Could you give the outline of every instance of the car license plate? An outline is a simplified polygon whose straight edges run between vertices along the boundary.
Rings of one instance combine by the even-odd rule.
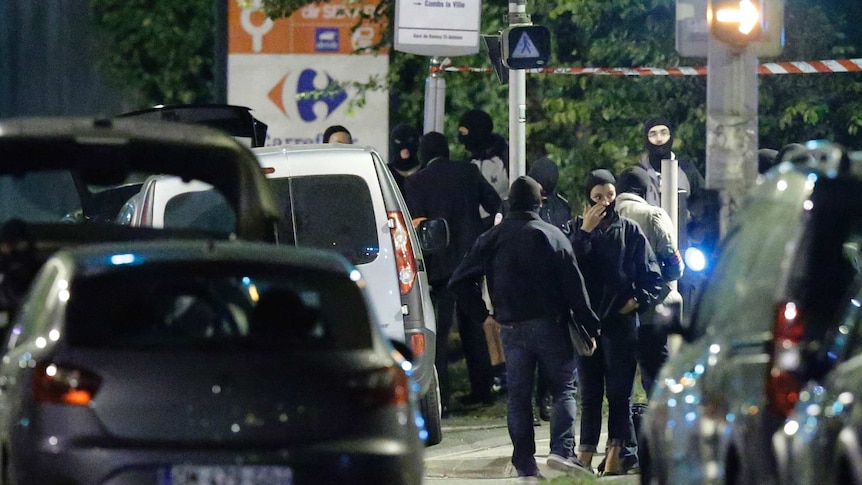
[[[159,481],[159,485],[268,485],[293,485],[293,474],[290,467],[282,466],[247,466],[227,465],[223,466],[199,465],[176,465],[171,467],[164,469]]]

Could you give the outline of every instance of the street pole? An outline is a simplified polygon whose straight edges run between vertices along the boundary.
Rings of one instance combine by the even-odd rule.
[[[526,174],[526,73],[524,69],[509,69],[509,156],[510,184],[518,177]],[[509,10],[508,25],[529,24],[529,17],[526,13],[526,0],[510,0],[508,4]]]
[[[706,184],[708,189],[718,189],[721,197],[720,236],[724,236],[743,198],[754,182],[757,174],[758,120],[757,57],[752,46],[734,47],[710,36],[708,48],[707,75],[707,137]]]
[[[444,134],[445,97],[446,93],[446,82],[442,75],[442,60],[438,57],[431,57],[430,62],[429,76],[426,78],[423,133],[434,131]]]

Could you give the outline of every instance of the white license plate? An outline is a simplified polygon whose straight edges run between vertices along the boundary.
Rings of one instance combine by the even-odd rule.
[[[293,474],[291,468],[284,466],[243,466],[227,465],[223,466],[195,465],[176,465],[163,470],[158,485],[293,485]]]

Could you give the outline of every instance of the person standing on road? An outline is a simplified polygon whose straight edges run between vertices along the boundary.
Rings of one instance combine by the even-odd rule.
[[[641,156],[639,164],[648,174],[651,182],[644,199],[653,206],[661,206],[661,165],[663,159],[676,159],[676,155],[672,150],[674,140],[671,121],[664,118],[651,118],[644,125],[643,130],[645,147],[647,151]],[[705,184],[703,177],[694,165],[684,160],[678,160],[678,190],[683,191],[690,197],[697,197],[700,190],[704,188]],[[686,223],[683,219],[680,223]]]
[[[387,165],[395,180],[400,190],[404,193],[404,180],[409,176],[416,172],[422,167],[418,157],[418,151],[420,134],[417,129],[409,125],[403,124],[399,124],[391,131],[389,143],[389,153],[390,161]]]
[[[508,144],[504,138],[493,133],[493,121],[488,113],[480,109],[471,109],[463,114],[459,120],[458,127],[458,140],[470,154],[471,162],[478,167],[483,176],[497,192],[500,198],[504,201],[508,198],[509,185],[508,168]],[[484,228],[490,228],[494,221],[494,214],[490,214],[486,211],[480,211]]]
[[[643,168],[636,166],[624,170],[619,177],[619,193],[616,199],[615,209],[619,215],[634,220],[643,231],[658,261],[663,281],[662,290],[657,301],[666,304],[681,301],[681,295],[671,287],[670,283],[681,278],[685,267],[677,246],[675,230],[670,216],[661,208],[648,204],[644,198],[650,183],[649,176]],[[656,309],[652,308],[639,315],[637,359],[641,370],[641,383],[649,398],[660,368],[668,358],[667,335],[664,329],[656,323]]]
[[[593,355],[581,358],[579,373],[582,402],[581,439],[578,456],[581,462],[589,467],[597,449],[602,423],[602,402],[606,395],[608,403],[608,445],[606,456],[605,475],[624,474],[638,467],[637,449],[624,449],[625,445],[634,441],[631,433],[633,426],[630,409],[636,366],[638,312],[648,311],[661,292],[661,273],[652,250],[639,226],[632,220],[619,216],[614,209],[616,197],[615,178],[607,169],[597,169],[588,174],[585,186],[590,205],[584,207],[583,214],[573,221],[570,238],[594,309],[601,320],[602,331],[597,350]]]
[[[535,460],[535,435],[532,416],[532,395],[536,366],[542,368],[554,403],[550,425],[550,453],[547,460],[548,467],[576,474],[589,474],[588,470],[575,456],[574,426],[577,410],[575,399],[575,378],[576,356],[569,336],[566,317],[570,310],[595,339],[599,334],[599,321],[592,309],[571,245],[559,229],[541,220],[537,212],[541,204],[541,188],[533,178],[521,176],[512,183],[509,195],[510,210],[502,222],[481,235],[458,266],[449,283],[471,325],[478,326],[486,322],[500,325],[508,377],[507,423],[513,446],[512,463],[520,476],[527,480],[540,479],[541,475]],[[481,293],[482,278],[486,278],[494,315],[490,316]]]
[[[450,160],[448,143],[444,135],[437,132],[428,132],[419,139],[419,159],[425,167],[405,180],[404,196],[415,225],[423,219],[444,218],[447,222],[450,234],[450,245],[439,252],[425,254],[432,299],[437,319],[437,336],[436,361],[444,415],[448,414],[451,395],[448,373],[449,353],[449,334],[456,321],[456,299],[447,286],[448,280],[483,229],[479,214],[480,206],[493,215],[501,210],[501,201],[496,192],[482,176],[476,166],[467,162]],[[492,383],[493,379],[489,352],[483,328],[463,321],[457,325],[463,346],[471,388],[471,393],[460,400],[463,405],[493,404]]]
[[[538,213],[541,219],[559,228],[567,236],[571,231],[569,223],[572,217],[570,203],[555,190],[559,179],[559,166],[548,157],[543,157],[534,161],[527,174],[538,182],[542,189],[542,203]],[[552,398],[545,385],[545,380],[541,374],[537,382],[535,399],[539,417],[544,421],[549,421],[552,404]]]

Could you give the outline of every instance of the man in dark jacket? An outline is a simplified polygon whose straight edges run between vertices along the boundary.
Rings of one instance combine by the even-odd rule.
[[[535,459],[535,437],[533,428],[531,399],[536,365],[544,369],[554,401],[552,413],[550,453],[547,463],[549,467],[573,473],[589,474],[587,470],[574,456],[574,427],[576,411],[574,375],[576,359],[564,317],[571,311],[595,338],[599,333],[598,319],[592,310],[570,243],[558,229],[540,219],[537,212],[541,203],[540,186],[531,177],[521,176],[512,184],[509,197],[510,211],[501,223],[481,235],[448,282],[468,318],[466,324],[478,326],[490,318],[500,323],[508,376],[507,424],[514,448],[512,462],[521,477],[541,477]],[[481,295],[481,280],[485,276],[495,315],[491,318]]]
[[[448,411],[450,396],[448,373],[448,337],[456,317],[455,297],[445,286],[453,272],[482,231],[479,206],[492,215],[501,210],[501,199],[472,163],[449,160],[449,149],[446,138],[438,132],[430,132],[420,137],[419,156],[425,168],[406,179],[404,196],[415,223],[423,219],[443,218],[447,221],[450,235],[450,245],[438,252],[424,254],[437,318],[437,345],[436,360],[443,408]],[[493,377],[488,348],[483,328],[466,324],[458,325],[465,356],[472,392],[461,400],[465,404],[491,404],[493,400],[492,387]]]

